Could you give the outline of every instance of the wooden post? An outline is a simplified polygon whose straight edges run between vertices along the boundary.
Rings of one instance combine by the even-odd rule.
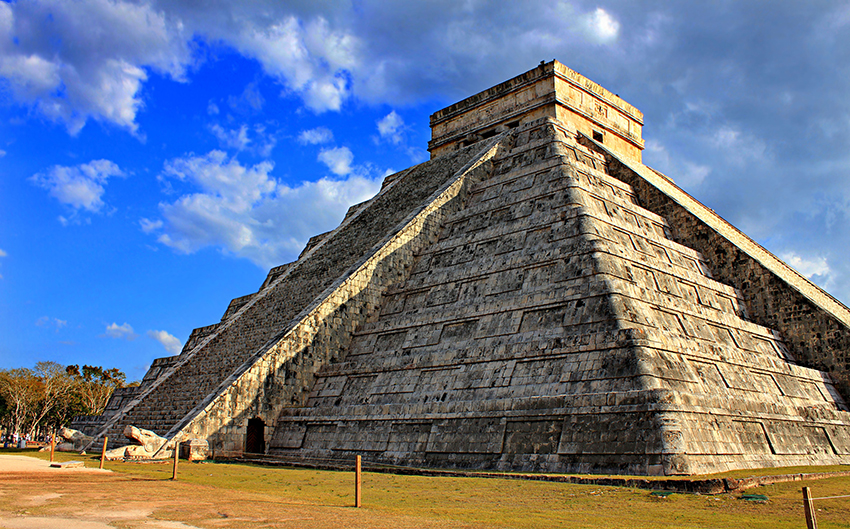
[[[812,499],[809,487],[803,487],[802,489],[804,510],[807,527],[807,529],[818,529]]]
[[[51,443],[50,460],[51,464],[54,460],[55,446],[55,438],[56,434],[55,429],[53,433],[51,436]]]
[[[355,462],[355,507],[357,508],[361,507],[361,456],[357,454]]]
[[[179,442],[175,442],[174,449],[174,458],[173,465],[172,480],[177,480],[177,474],[179,454]]]
[[[105,459],[106,449],[107,451],[108,436],[105,436],[104,439],[102,450],[102,452],[99,465],[99,469],[103,469],[103,467]]]

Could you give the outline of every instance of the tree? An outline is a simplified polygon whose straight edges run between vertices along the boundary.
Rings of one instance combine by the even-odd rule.
[[[36,430],[41,424],[44,418],[49,414],[63,401],[68,398],[73,389],[74,381],[68,374],[65,367],[55,362],[44,361],[36,363],[35,370],[35,375],[38,381],[39,398],[29,430],[30,435],[34,436]]]
[[[57,402],[55,405],[44,419],[44,425],[49,426],[52,431],[56,431],[62,426],[67,425],[74,417],[82,415],[87,415],[87,409],[83,404],[78,392],[74,389],[69,393],[67,397]]]
[[[0,371],[0,392],[9,410],[9,420],[12,432],[19,434],[32,422],[32,417],[38,405],[40,393],[39,382],[33,371],[26,368],[19,368]]]
[[[1,391],[0,394],[0,432],[6,435],[10,434],[11,426],[11,416],[9,408],[6,400]]]
[[[66,368],[66,372],[75,379],[75,391],[80,399],[86,415],[101,415],[105,409],[109,399],[116,388],[123,387],[127,376],[117,368],[107,369],[97,366],[84,365],[81,370],[78,365],[71,365]]]
[[[50,425],[54,427],[62,426],[76,415],[101,415],[115,388],[124,386],[126,375],[116,368],[106,369],[101,367],[84,365],[81,370],[76,364],[66,367],[54,362],[38,362],[34,369],[21,368],[8,370],[0,370],[0,424],[7,425],[14,433],[35,435],[38,429]]]
[[[6,426],[7,420],[9,416],[9,411],[7,403],[4,395],[0,391],[0,427]]]

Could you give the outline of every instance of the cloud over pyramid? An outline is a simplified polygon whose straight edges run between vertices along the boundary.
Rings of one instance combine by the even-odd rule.
[[[844,399],[850,395],[850,310],[674,185],[673,180],[641,164],[643,114],[622,99],[554,60],[431,115],[431,160],[390,176],[374,199],[352,207],[338,228],[313,238],[297,261],[272,269],[258,292],[232,301],[220,323],[195,330],[180,355],[156,361],[139,389],[118,394],[97,429],[116,440],[127,425],[150,429],[171,439],[205,438],[216,452],[260,452],[300,460],[350,459],[357,453],[372,461],[415,466],[643,474],[685,474],[770,466],[850,463],[850,416]]]

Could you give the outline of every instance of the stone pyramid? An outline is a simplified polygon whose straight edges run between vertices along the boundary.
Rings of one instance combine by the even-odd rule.
[[[156,362],[141,388],[101,421],[99,434],[115,439],[127,424],[150,429],[171,439],[205,438],[218,453],[257,452],[307,461],[344,460],[359,454],[369,461],[414,466],[643,474],[687,474],[770,466],[850,463],[850,416],[843,396],[850,396],[850,311],[641,161],[642,113],[610,92],[554,60],[432,115],[431,160],[388,177],[376,198],[352,208],[336,230],[313,238],[297,261],[274,269],[257,293],[233,300],[220,323],[195,331],[180,356]]]

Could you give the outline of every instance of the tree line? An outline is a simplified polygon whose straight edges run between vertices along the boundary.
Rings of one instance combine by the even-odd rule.
[[[98,415],[102,414],[113,391],[126,385],[126,375],[116,368],[106,369],[98,366],[78,365],[64,366],[55,362],[37,362],[34,368],[19,368],[0,371],[0,426],[7,434],[16,433],[21,436],[28,435],[32,440],[37,434],[50,432],[69,423],[73,417],[81,415]]]

